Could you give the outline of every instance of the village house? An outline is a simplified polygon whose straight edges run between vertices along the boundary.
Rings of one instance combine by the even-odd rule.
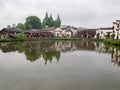
[[[86,39],[90,38],[89,39],[95,38],[96,34],[96,30],[98,29],[85,29],[87,30],[82,30],[78,31],[76,36],[79,38]]]
[[[106,27],[102,28],[99,28],[96,30],[96,34],[95,38],[103,39],[108,38],[113,38],[111,36],[113,33],[113,28],[111,27]]]
[[[36,39],[45,38],[49,38],[53,37],[53,34],[47,30],[42,31],[38,30],[20,30],[6,29],[2,29],[0,32],[0,39],[12,39],[12,40],[16,39],[16,34],[20,33],[24,33],[26,38],[29,39]]]
[[[57,29],[54,29],[53,33],[55,37],[63,37],[64,32],[65,31],[60,28],[55,28]]]
[[[115,20],[117,21],[113,22],[113,32],[115,36],[114,39],[120,39],[120,20]]]
[[[68,27],[67,31],[71,32],[71,37],[76,37],[76,35],[79,30],[80,29],[73,26],[68,26]]]
[[[77,29],[70,26],[64,26],[66,25],[62,26],[58,28],[54,29],[53,33],[55,37],[63,37],[70,38],[75,36],[77,32]]]
[[[61,37],[69,38],[73,37],[77,38],[88,39],[96,38],[97,39],[103,39],[107,38],[112,39],[110,38],[114,39],[112,38],[116,39],[120,39],[120,20],[115,20],[117,21],[113,22],[113,27],[104,27],[96,29],[92,29],[78,28],[71,26],[62,25],[62,26],[57,28],[53,27],[49,28],[45,28],[42,30],[38,30],[34,29],[28,30],[12,29],[6,29],[6,28],[1,30],[0,33],[0,39],[8,39],[6,38],[13,39],[17,39],[15,38],[16,34],[20,33],[24,33],[26,38],[29,39],[35,39],[46,38],[59,37],[63,38]]]

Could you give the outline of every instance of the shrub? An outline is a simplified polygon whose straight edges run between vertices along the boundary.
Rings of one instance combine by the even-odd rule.
[[[114,39],[115,35],[116,34],[111,34],[111,38]]]
[[[21,33],[16,34],[16,39],[22,41],[20,40],[25,40],[25,36],[23,32]]]

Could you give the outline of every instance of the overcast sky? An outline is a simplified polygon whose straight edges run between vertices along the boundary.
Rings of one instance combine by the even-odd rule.
[[[35,15],[42,19],[44,18],[45,14],[45,12],[47,12],[53,15],[54,18],[56,18],[59,13],[63,25],[68,25],[80,27],[93,28],[104,27],[108,26],[112,26],[112,22],[117,19],[120,19],[120,0],[0,0],[0,28],[1,30],[4,26],[5,27],[10,24],[15,24],[19,22],[25,22],[25,18],[28,16],[33,15]]]

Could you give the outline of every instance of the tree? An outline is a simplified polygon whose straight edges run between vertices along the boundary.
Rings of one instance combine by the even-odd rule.
[[[16,27],[23,30],[25,29],[25,25],[22,23],[18,23]]]
[[[53,27],[54,25],[54,21],[52,15],[53,14],[50,14],[49,21],[49,27]]]
[[[45,18],[44,18],[42,23],[43,27],[46,27],[47,25],[48,20],[49,16],[48,18],[48,13],[46,12]]]
[[[59,15],[58,15],[57,20],[60,27],[61,25],[61,20]]]
[[[45,17],[47,20],[48,16],[48,12],[47,11]]]
[[[31,25],[26,23],[25,24],[25,29],[28,29],[26,30],[31,29]]]
[[[108,32],[105,36],[106,39],[110,38],[110,34]]]
[[[36,16],[30,16],[26,18],[26,20],[25,25],[26,29],[41,29],[41,23],[40,19]]]
[[[9,25],[6,27],[9,29],[12,27]]]
[[[43,20],[42,26],[43,25],[45,27],[53,27],[54,25],[54,20],[52,16],[52,15],[51,13],[49,18],[47,11],[45,17]]]
[[[59,14],[57,18],[54,22],[54,27],[60,27],[61,25],[61,20],[59,16]]]
[[[25,36],[23,32],[16,34],[16,39],[19,40],[25,40]]]
[[[116,34],[111,34],[111,38],[114,39],[115,35]]]
[[[46,22],[46,26],[51,27],[53,27],[53,21],[52,16],[48,18]]]

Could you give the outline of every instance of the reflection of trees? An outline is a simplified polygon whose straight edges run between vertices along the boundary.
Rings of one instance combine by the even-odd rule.
[[[52,44],[53,46],[54,43],[53,42],[45,41],[41,42],[29,42],[26,44],[28,48],[25,49],[25,54],[27,59],[33,62],[34,61],[42,57],[41,56],[44,58],[46,64],[47,62],[48,61],[52,62],[52,61],[54,57],[58,60],[59,60],[60,56],[60,52],[59,52],[54,49],[54,50],[50,48]]]
[[[13,52],[18,50],[16,49],[18,48],[14,47],[15,43],[11,44],[13,43],[3,43],[5,44],[0,44],[0,49],[1,47],[2,52],[6,53],[9,52]]]
[[[42,42],[14,42],[0,43],[0,47],[1,51],[5,53],[8,52],[13,52],[18,51],[18,53],[24,53],[28,61],[29,60],[32,62],[42,57],[44,58],[46,65],[47,63],[47,61],[53,62],[51,61],[55,58],[58,62],[60,58],[60,51],[57,51],[53,48],[51,48],[51,45],[55,44],[52,42],[44,41]]]
[[[45,61],[45,64],[47,64],[47,61],[50,61],[50,64],[52,62],[53,58],[56,58],[58,62],[60,58],[60,52],[58,51],[46,51],[48,52],[43,52],[43,57]]]
[[[39,45],[42,46],[40,48],[43,59],[44,57],[45,63],[46,65],[48,61],[53,62],[51,61],[55,58],[58,62],[60,58],[60,51],[56,51],[56,49],[52,47],[54,44],[54,42],[52,41],[43,41],[42,43],[41,41]]]
[[[9,52],[13,52],[18,51],[20,53],[24,52],[25,48],[24,46],[24,42],[20,43],[22,42],[8,42],[6,43],[1,43],[0,46],[0,50],[1,48],[2,52],[6,53]]]
[[[81,49],[90,50],[95,50],[95,46],[93,44],[85,42],[84,43],[71,41],[37,41],[39,42],[35,41],[31,42],[27,41],[29,42],[13,42],[1,43],[0,46],[0,50],[1,48],[2,52],[6,53],[4,52],[13,52],[17,51],[19,53],[24,53],[28,61],[29,59],[32,62],[42,57],[44,58],[46,64],[48,62],[46,61],[52,62],[53,59],[57,59],[55,60],[59,61],[61,53],[61,52],[65,53],[68,52],[72,52],[76,50],[83,50]]]
[[[102,44],[104,43],[96,42],[98,43],[94,42],[91,42],[87,41],[89,42],[82,41],[84,42],[76,41],[34,41],[32,42],[14,42],[0,43],[0,47],[1,51],[5,53],[9,52],[13,52],[17,51],[19,53],[24,53],[26,57],[26,59],[32,62],[33,62],[38,59],[42,57],[43,59],[44,57],[44,61],[46,65],[48,61],[49,62],[51,63],[53,59],[56,59],[58,63],[61,55],[61,51],[63,53],[76,51],[77,50],[84,50],[100,52],[105,53],[110,53],[111,55],[112,62],[113,62],[118,65],[120,65],[120,47],[115,47],[107,45]]]
[[[25,49],[25,53],[27,60],[30,60],[31,62],[35,61],[42,56],[40,55],[42,54],[38,53],[35,49],[27,49],[29,48]]]

